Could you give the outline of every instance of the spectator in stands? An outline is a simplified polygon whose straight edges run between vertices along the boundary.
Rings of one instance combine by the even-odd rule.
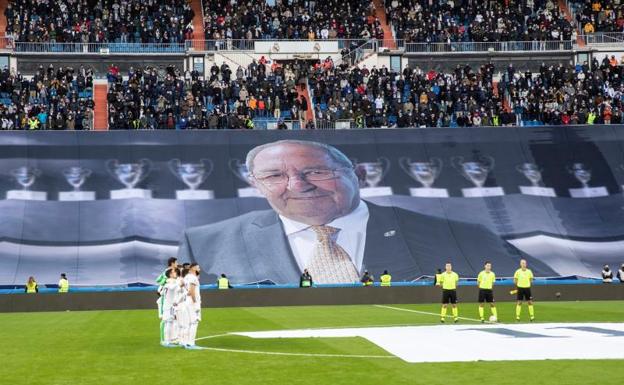
[[[611,283],[613,279],[613,273],[608,265],[606,265],[603,267],[602,274],[602,279],[603,283]]]

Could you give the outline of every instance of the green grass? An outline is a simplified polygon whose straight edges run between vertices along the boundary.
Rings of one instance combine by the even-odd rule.
[[[12,385],[61,384],[205,384],[264,385],[311,384],[324,385],[353,384],[445,384],[516,384],[523,385],[542,384],[582,385],[616,382],[624,360],[577,360],[411,364],[398,359],[282,356],[211,351],[190,351],[161,348],[158,344],[158,320],[155,311],[107,311],[0,314],[0,384]],[[279,329],[438,324],[438,316],[406,312],[371,306],[320,306],[316,307],[291,307],[204,309],[198,337],[241,331],[275,330]],[[197,342],[202,346],[218,348],[263,351],[331,354],[388,355],[385,351],[361,338],[255,340],[240,336],[225,336]],[[541,302],[536,304],[536,314],[538,322],[624,322],[624,301],[602,302]],[[499,319],[503,322],[513,319],[514,304],[498,303]],[[438,313],[439,304],[425,305],[395,305],[402,308]],[[477,318],[476,304],[460,304],[460,316]]]

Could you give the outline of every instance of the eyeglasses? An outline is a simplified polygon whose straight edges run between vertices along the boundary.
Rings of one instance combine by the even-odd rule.
[[[337,177],[336,173],[345,170],[352,170],[352,167],[341,167],[343,168],[329,169],[311,169],[300,172],[296,174],[301,180],[308,182],[315,182],[333,179]],[[268,173],[255,175],[251,175],[254,179],[267,186],[286,185],[292,176],[282,172],[276,172],[274,173]]]

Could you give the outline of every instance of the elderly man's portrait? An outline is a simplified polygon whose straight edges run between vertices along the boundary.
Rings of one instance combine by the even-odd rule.
[[[446,259],[452,258],[459,267],[479,266],[484,256],[504,256],[503,262],[514,263],[515,258],[526,257],[519,251],[483,226],[433,217],[394,207],[383,207],[361,199],[359,191],[360,182],[365,176],[363,171],[354,166],[348,156],[335,147],[318,142],[294,140],[283,140],[260,145],[250,150],[246,159],[250,184],[258,189],[267,200],[272,209],[254,211],[223,221],[186,230],[179,249],[179,258],[199,263],[203,270],[213,275],[225,270],[234,283],[248,283],[268,281],[275,283],[295,283],[306,268],[316,283],[356,283],[366,270],[376,272],[391,270],[394,279],[408,281],[430,273]]]

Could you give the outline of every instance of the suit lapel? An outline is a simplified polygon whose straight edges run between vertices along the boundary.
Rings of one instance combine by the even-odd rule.
[[[369,209],[369,220],[367,226],[367,232],[363,264],[364,269],[375,275],[381,274],[384,270],[388,270],[395,280],[411,279],[421,273],[408,248],[400,227],[399,222],[393,208],[389,207],[382,207],[366,202]]]
[[[252,270],[253,270],[258,280],[262,280],[273,277],[276,284],[298,282],[300,274],[299,268],[294,258],[280,220],[276,213],[271,210],[264,213],[253,220],[253,222],[247,225],[243,235]]]

